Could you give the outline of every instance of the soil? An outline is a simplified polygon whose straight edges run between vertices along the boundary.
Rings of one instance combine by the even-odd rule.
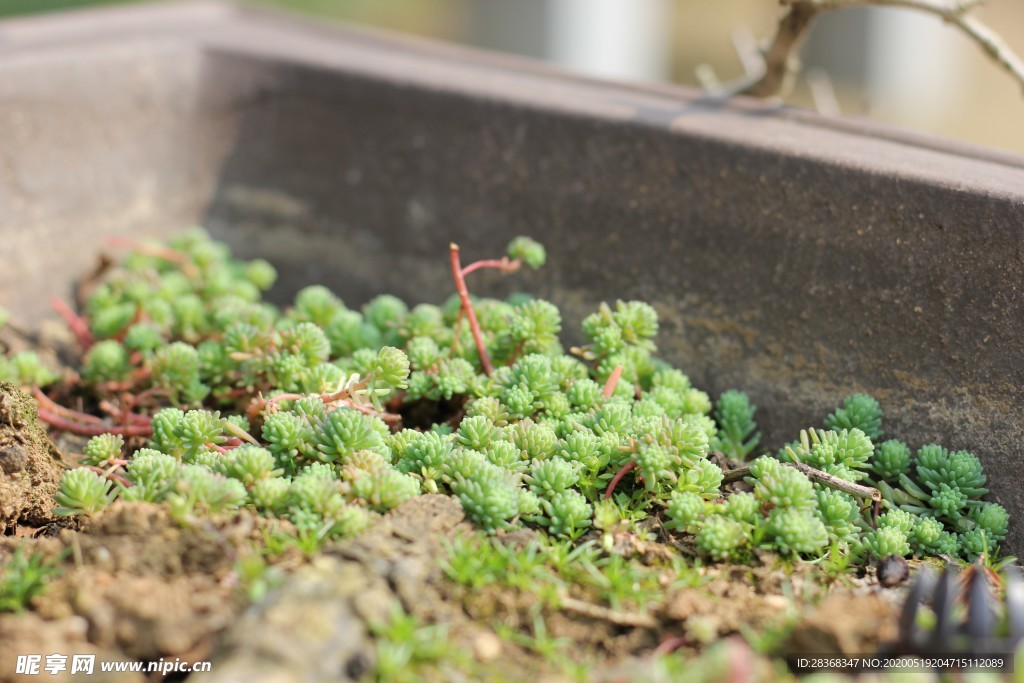
[[[397,605],[424,624],[444,624],[451,649],[468,657],[469,679],[568,681],[567,663],[573,663],[595,681],[656,680],[661,676],[654,651],[679,648],[688,654],[720,652],[722,674],[760,680],[775,670],[770,659],[754,653],[740,635],[775,632],[792,651],[848,653],[867,652],[894,634],[879,625],[894,624],[899,591],[882,589],[872,575],[823,589],[818,565],[800,562],[788,572],[767,556],[750,567],[718,565],[701,569],[700,585],[688,587],[665,575],[664,591],[655,602],[612,610],[584,588],[573,592],[560,608],[539,604],[537,595],[496,583],[476,591],[448,582],[442,569],[446,541],[473,531],[455,498],[424,494],[394,509],[358,538],[330,545],[312,559],[290,551],[271,560],[286,579],[257,602],[250,605],[240,562],[258,552],[276,523],[246,511],[181,526],[159,505],[121,502],[79,523],[52,517],[52,500],[65,462],[35,418],[34,400],[3,384],[0,405],[0,500],[5,537],[0,539],[0,563],[21,544],[60,564],[63,571],[23,614],[0,614],[0,681],[12,680],[10,663],[20,654],[87,653],[109,661],[213,660],[213,671],[202,680],[249,681],[365,680],[375,667],[377,648],[373,625],[388,623]],[[685,539],[672,539],[672,544],[626,536],[615,539],[615,550],[651,566],[665,566],[667,557],[685,548]],[[539,615],[551,638],[563,640],[557,661],[532,649],[527,639],[535,635]],[[456,674],[441,663],[416,672],[424,680],[451,680]],[[502,538],[506,543],[527,544],[535,532],[519,531]],[[510,629],[528,637],[514,643],[497,635]],[[143,675],[120,673],[109,680],[144,681]]]
[[[10,383],[0,382],[0,476],[0,535],[13,534],[18,524],[41,526],[57,521],[52,513],[54,496],[57,491],[64,466],[61,455],[48,437],[46,431],[38,421],[35,401]]]

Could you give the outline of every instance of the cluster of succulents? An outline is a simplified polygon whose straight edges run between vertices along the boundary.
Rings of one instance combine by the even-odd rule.
[[[666,512],[669,528],[694,533],[698,547],[715,559],[737,559],[753,547],[771,548],[785,555],[820,556],[832,549],[877,557],[892,555],[920,557],[942,555],[974,560],[984,553],[992,560],[1007,533],[1008,515],[1003,506],[979,500],[987,492],[979,459],[965,451],[950,452],[934,443],[920,448],[914,458],[908,445],[894,439],[874,444],[883,435],[880,405],[871,396],[855,394],[825,420],[826,428],[802,431],[800,440],[784,447],[773,457],[767,455],[752,461],[745,481],[751,492],[734,492],[721,500],[707,501],[688,493],[674,493]],[[884,512],[872,520],[866,503],[840,487],[816,481],[785,463],[800,463],[842,482],[868,484],[882,492]]]
[[[529,525],[568,540],[630,518],[663,513],[667,529],[693,536],[695,547],[714,560],[738,559],[757,547],[792,556],[818,557],[832,549],[906,555],[991,553],[1006,534],[1006,510],[981,500],[985,478],[974,455],[924,445],[913,458],[906,444],[882,438],[880,406],[871,396],[853,395],[825,421],[826,429],[809,430],[775,456],[750,461],[747,481],[724,488],[722,462],[747,462],[760,444],[753,404],[741,391],[724,392],[715,403],[680,371],[656,356],[657,312],[639,301],[604,304],[581,323],[586,345],[566,351],[560,341],[562,315],[552,303],[520,294],[506,300],[454,296],[441,305],[407,303],[385,294],[354,310],[323,286],[306,287],[282,311],[261,298],[276,276],[266,261],[240,262],[199,230],[160,246],[140,245],[91,294],[83,310],[93,342],[83,356],[80,381],[92,400],[128,395],[139,399],[121,415],[128,423],[150,426],[149,442],[132,449],[117,434],[96,435],[85,448],[84,468],[66,473],[58,499],[63,514],[93,513],[114,498],[163,502],[184,518],[243,507],[291,520],[300,530],[325,538],[355,534],[377,515],[424,491],[457,496],[469,518],[488,533]],[[888,510],[873,527],[869,509],[853,495],[810,479],[791,464],[799,462],[843,481],[867,483],[883,489]],[[543,265],[544,249],[534,241],[517,237],[502,260],[479,262],[457,272],[457,280],[486,265],[506,270]],[[403,429],[403,416],[429,402],[436,424]]]
[[[33,351],[22,351],[8,357],[0,356],[0,381],[5,381],[24,386],[45,386],[57,381],[58,375],[44,363],[37,353]]]

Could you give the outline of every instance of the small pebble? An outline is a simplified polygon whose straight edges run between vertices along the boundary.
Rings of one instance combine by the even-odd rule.
[[[878,581],[883,587],[890,588],[897,586],[906,581],[909,575],[909,566],[905,559],[896,555],[889,555],[880,560],[877,570]]]
[[[477,660],[482,663],[488,663],[496,660],[502,654],[502,644],[500,638],[496,635],[489,632],[485,632],[476,636],[473,641],[473,651]]]
[[[29,461],[28,452],[21,444],[12,444],[0,450],[0,470],[8,474],[14,474],[27,469]]]

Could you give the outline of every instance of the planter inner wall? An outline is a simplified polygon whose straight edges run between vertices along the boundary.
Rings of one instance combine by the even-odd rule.
[[[868,391],[882,401],[887,435],[918,445],[934,441],[974,451],[985,462],[994,496],[1014,517],[1008,551],[1023,553],[1020,486],[1024,380],[1021,228],[1024,211],[1024,164],[1017,158],[756,106],[708,101],[681,89],[619,87],[570,78],[525,63],[407,41],[313,27],[211,4],[173,8],[122,10],[9,24],[0,35],[0,227],[4,238],[0,303],[29,324],[50,316],[48,302],[87,272],[105,235],[156,235],[201,223],[243,255],[269,258],[283,276],[275,294],[283,303],[301,286],[319,281],[335,289],[351,307],[380,292],[440,303],[453,291],[445,253],[450,240],[459,243],[468,259],[495,256],[517,233],[535,236],[548,247],[549,263],[538,273],[474,276],[469,286],[481,295],[531,290],[561,306],[572,341],[581,319],[603,300],[638,298],[651,302],[661,314],[660,353],[714,395],[730,387],[746,390],[758,406],[765,446],[774,449],[815,425],[850,392]],[[111,27],[110,17],[129,17],[123,36]]]

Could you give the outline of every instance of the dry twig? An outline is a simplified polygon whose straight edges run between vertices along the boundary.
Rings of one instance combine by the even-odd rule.
[[[566,610],[587,617],[611,623],[618,626],[627,626],[652,629],[658,627],[658,621],[650,615],[640,613],[624,612],[576,599],[562,593],[559,597],[560,604]]]
[[[782,465],[795,469],[806,475],[811,480],[841,491],[848,493],[859,498],[868,499],[876,503],[880,503],[882,499],[882,494],[880,490],[847,481],[802,463],[790,462],[781,462]],[[727,484],[742,479],[751,473],[750,465],[724,472],[722,484]]]
[[[1024,59],[1017,55],[998,34],[968,12],[984,0],[955,0],[949,3],[938,0],[780,0],[781,4],[789,8],[783,16],[769,45],[763,50],[764,66],[759,73],[752,74],[725,88],[730,93],[766,97],[776,96],[785,91],[799,65],[795,55],[816,17],[826,11],[868,6],[904,8],[918,10],[938,17],[958,29],[974,42],[994,61],[1024,88]]]

